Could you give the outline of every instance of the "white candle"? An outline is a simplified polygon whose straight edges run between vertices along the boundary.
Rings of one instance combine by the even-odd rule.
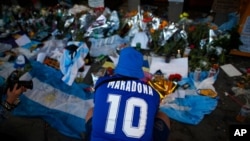
[[[180,58],[181,57],[180,50],[178,48],[177,52],[177,56],[175,57]]]

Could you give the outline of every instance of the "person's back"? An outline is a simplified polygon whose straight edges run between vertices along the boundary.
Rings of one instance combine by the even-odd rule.
[[[139,80],[128,79],[127,77],[117,76],[119,77],[115,77],[109,78],[110,80],[103,84],[96,90],[95,95],[95,105],[92,122],[92,132],[91,139],[92,141],[101,140],[112,140],[121,141],[130,140],[128,141],[139,140],[148,141],[152,140],[152,134],[155,115],[158,110],[159,104],[159,96],[153,88],[143,82]],[[102,80],[98,80],[97,85],[102,82]]]
[[[165,141],[168,139],[170,123],[169,119],[166,114],[159,111],[160,97],[158,93],[149,85],[140,80],[144,78],[144,73],[142,69],[143,63],[143,55],[131,47],[127,47],[121,50],[119,60],[114,72],[114,76],[106,76],[98,79],[95,85],[94,103],[94,107],[90,109],[86,115],[86,139],[93,141]]]

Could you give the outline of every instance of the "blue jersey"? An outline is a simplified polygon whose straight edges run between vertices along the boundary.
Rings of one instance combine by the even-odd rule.
[[[157,111],[158,111],[160,99],[156,91],[150,86],[143,82],[139,80],[125,80],[117,78],[114,81],[113,77],[108,81],[107,81],[101,85],[96,90],[94,98],[94,109],[92,121],[92,128],[91,141],[107,141],[105,140],[114,141],[136,141],[140,140],[145,141],[151,141],[152,139],[154,120]],[[96,84],[97,85],[103,81],[103,79],[99,79]]]

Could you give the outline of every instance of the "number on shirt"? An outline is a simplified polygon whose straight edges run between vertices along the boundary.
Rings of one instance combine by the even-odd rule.
[[[123,121],[122,125],[124,134],[129,137],[138,138],[139,138],[145,133],[145,129],[147,117],[147,114],[148,106],[144,99],[134,97],[130,97],[132,98],[127,99],[125,109]],[[105,132],[112,134],[115,134],[116,125],[118,113],[119,113],[119,109],[121,97],[120,95],[110,94],[109,95],[107,101],[110,104],[108,116],[105,129]],[[133,119],[133,114],[136,107],[139,107],[140,109],[140,117],[138,126],[134,126],[132,125]]]

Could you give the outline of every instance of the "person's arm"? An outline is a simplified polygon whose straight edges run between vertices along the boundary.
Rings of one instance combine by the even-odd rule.
[[[0,123],[3,122],[6,118],[7,120],[11,113],[10,112],[10,111],[5,108],[6,107],[2,105],[6,105],[4,104],[4,100],[1,104],[0,109]]]
[[[6,99],[1,102],[0,109],[0,122],[1,122],[6,119],[11,115],[11,112],[15,106],[14,104],[17,99],[21,93],[26,91],[26,88],[22,86],[20,87],[18,87],[18,84],[15,84],[14,88],[11,90],[9,89],[7,90]]]

